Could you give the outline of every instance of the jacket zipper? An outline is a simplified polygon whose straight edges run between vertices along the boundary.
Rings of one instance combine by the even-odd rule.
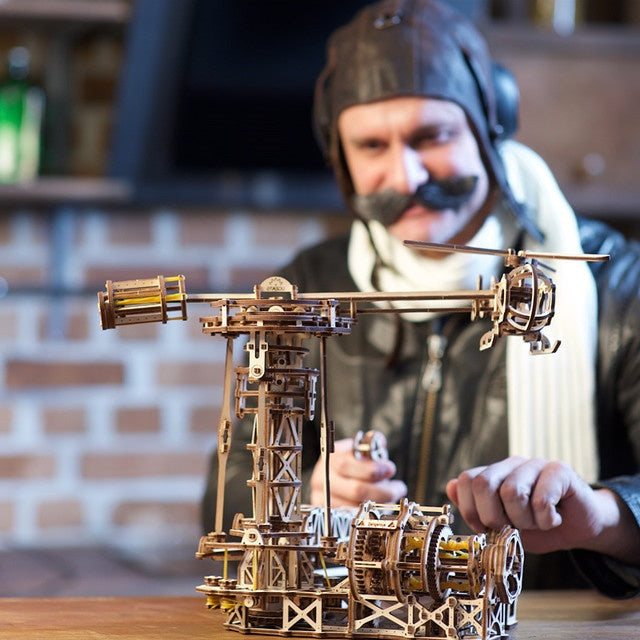
[[[424,413],[418,463],[418,470],[414,495],[414,499],[419,505],[423,505],[426,499],[427,483],[431,450],[433,428],[435,421],[437,402],[442,383],[442,362],[448,339],[443,334],[434,333],[427,338],[427,350],[428,360],[421,381],[422,388],[426,393],[425,409]]]

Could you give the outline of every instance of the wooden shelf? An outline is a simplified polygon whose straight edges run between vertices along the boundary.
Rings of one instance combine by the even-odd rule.
[[[44,177],[32,182],[7,185],[0,185],[0,207],[5,208],[18,206],[47,207],[70,205],[90,205],[113,206],[126,205],[132,201],[131,186],[125,181],[107,178],[84,178]]]
[[[73,0],[5,0],[0,3],[0,23],[3,28],[28,27],[75,26],[89,27],[96,26],[122,26],[128,23],[131,11],[131,3],[124,0],[103,0],[99,1]]]
[[[549,55],[560,52],[565,54],[570,53],[576,57],[586,53],[591,57],[598,55],[606,58],[624,55],[636,56],[640,54],[640,27],[633,25],[628,25],[612,27],[611,25],[596,25],[580,26],[573,34],[566,36],[560,35],[548,28],[527,26],[506,26],[497,22],[482,25],[481,29],[488,41],[493,54],[510,54],[515,51],[522,55],[531,52],[538,52],[542,49]],[[508,57],[503,61],[508,64]]]

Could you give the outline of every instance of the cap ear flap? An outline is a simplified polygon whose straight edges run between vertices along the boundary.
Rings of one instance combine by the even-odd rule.
[[[333,52],[329,50],[329,59],[327,64],[321,73],[317,78],[314,91],[313,112],[313,118],[312,125],[316,140],[326,160],[329,161],[331,153],[332,123],[332,118],[329,99],[331,79],[334,69],[332,62]]]

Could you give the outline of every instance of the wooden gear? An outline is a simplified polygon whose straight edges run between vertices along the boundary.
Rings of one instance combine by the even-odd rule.
[[[196,556],[223,560],[223,576],[208,576],[198,590],[207,595],[207,606],[221,609],[227,615],[226,626],[239,632],[321,637],[426,638],[457,638],[491,640],[506,637],[507,630],[516,620],[516,604],[521,588],[524,556],[518,531],[511,527],[467,537],[454,536],[449,506],[427,507],[404,499],[398,504],[363,503],[357,511],[330,508],[329,456],[333,449],[333,430],[326,399],[326,339],[349,334],[360,313],[429,311],[468,312],[473,319],[489,317],[493,327],[481,338],[480,349],[490,348],[499,335],[521,335],[534,353],[547,353],[556,350],[541,333],[553,318],[555,286],[535,260],[506,251],[507,274],[488,288],[453,292],[375,293],[352,292],[302,293],[284,278],[272,277],[255,286],[252,294],[186,294],[183,276],[107,283],[105,292],[98,295],[103,329],[126,324],[187,319],[186,303],[209,303],[214,314],[200,318],[203,333],[227,338],[223,403],[218,430],[218,490],[214,531],[201,538]],[[252,477],[247,481],[252,493],[253,512],[249,518],[237,513],[229,533],[222,531],[226,463],[232,440],[232,392],[235,417],[254,416],[253,437],[247,447],[253,459]],[[324,507],[308,507],[301,503],[302,431],[304,421],[313,419],[318,398],[324,475]],[[354,455],[379,459],[387,454],[380,433],[358,433],[354,442]],[[433,308],[396,309],[361,306],[372,301],[433,301]],[[320,341],[320,369],[305,367],[305,341],[312,338]],[[233,340],[246,335],[247,365],[233,367]],[[228,564],[237,561],[236,578],[229,578]],[[452,300],[467,306],[446,307]]]

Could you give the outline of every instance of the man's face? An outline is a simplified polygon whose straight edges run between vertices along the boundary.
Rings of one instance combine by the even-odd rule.
[[[469,199],[461,207],[441,210],[429,209],[422,205],[412,204],[388,227],[389,232],[401,240],[466,243],[477,231],[486,217],[486,210],[477,215],[485,203],[489,192],[489,179],[480,155],[478,145],[461,107],[449,101],[419,97],[401,97],[349,107],[339,115],[338,128],[346,160],[356,194],[367,195],[393,189],[402,194],[413,194],[418,186],[428,181],[467,176],[477,176],[477,184]]]

